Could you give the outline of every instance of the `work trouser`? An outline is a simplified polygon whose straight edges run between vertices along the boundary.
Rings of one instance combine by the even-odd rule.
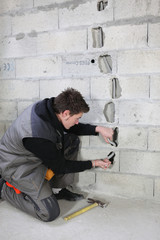
[[[52,221],[58,217],[60,213],[60,211],[58,203],[52,191],[52,187],[57,188],[64,188],[73,183],[74,179],[74,174],[63,174],[65,175],[60,175],[54,176],[52,180],[49,183],[48,181],[44,179],[44,181],[38,197],[39,198],[35,198],[35,194],[33,193],[29,195],[26,195],[26,194],[22,192],[19,194],[16,193],[14,189],[9,187],[5,184],[3,185],[2,198],[3,199],[7,201],[17,208],[43,221],[47,222]],[[76,136],[72,134],[66,134],[64,138],[64,154],[66,159],[71,160],[76,160],[77,158],[78,151],[79,145],[79,138]]]

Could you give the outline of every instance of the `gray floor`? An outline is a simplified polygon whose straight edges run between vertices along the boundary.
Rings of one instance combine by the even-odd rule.
[[[109,201],[109,205],[105,209],[103,208],[97,207],[69,221],[66,221],[62,218],[67,215],[88,205],[87,201],[83,200],[78,202],[69,202],[62,200],[58,201],[61,209],[61,214],[59,218],[53,222],[47,223],[39,221],[24,213],[14,208],[4,201],[0,201],[0,239],[7,240],[48,240],[52,239],[61,240],[70,240],[74,239],[81,240],[95,240],[99,239],[120,240],[160,240],[160,203],[145,201],[130,200],[124,199],[90,195],[89,197],[95,197],[105,201]]]

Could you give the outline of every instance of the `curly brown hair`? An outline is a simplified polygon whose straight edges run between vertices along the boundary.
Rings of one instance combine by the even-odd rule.
[[[67,88],[67,89],[63,91],[54,99],[54,103],[53,107],[55,112],[59,114],[60,113],[66,111],[64,110],[69,110],[71,115],[77,114],[81,112],[83,113],[87,113],[89,111],[89,107],[87,103],[85,101],[83,97],[80,92],[75,89],[71,88]]]

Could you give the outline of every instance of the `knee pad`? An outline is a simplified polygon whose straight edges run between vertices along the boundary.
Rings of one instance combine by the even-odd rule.
[[[46,199],[41,200],[47,212],[47,219],[43,220],[43,219],[41,220],[48,222],[55,220],[59,215],[60,214],[60,210],[57,200],[54,195],[53,193],[51,196],[46,198]]]

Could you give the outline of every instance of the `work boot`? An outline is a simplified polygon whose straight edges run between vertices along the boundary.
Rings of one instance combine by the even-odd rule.
[[[1,198],[1,193],[3,185],[5,182],[5,180],[1,178],[0,179],[0,200]]]
[[[84,199],[84,196],[81,194],[79,194],[71,192],[65,188],[63,189],[57,194],[55,194],[55,196],[57,200],[64,199],[70,201],[75,201],[79,200]]]

